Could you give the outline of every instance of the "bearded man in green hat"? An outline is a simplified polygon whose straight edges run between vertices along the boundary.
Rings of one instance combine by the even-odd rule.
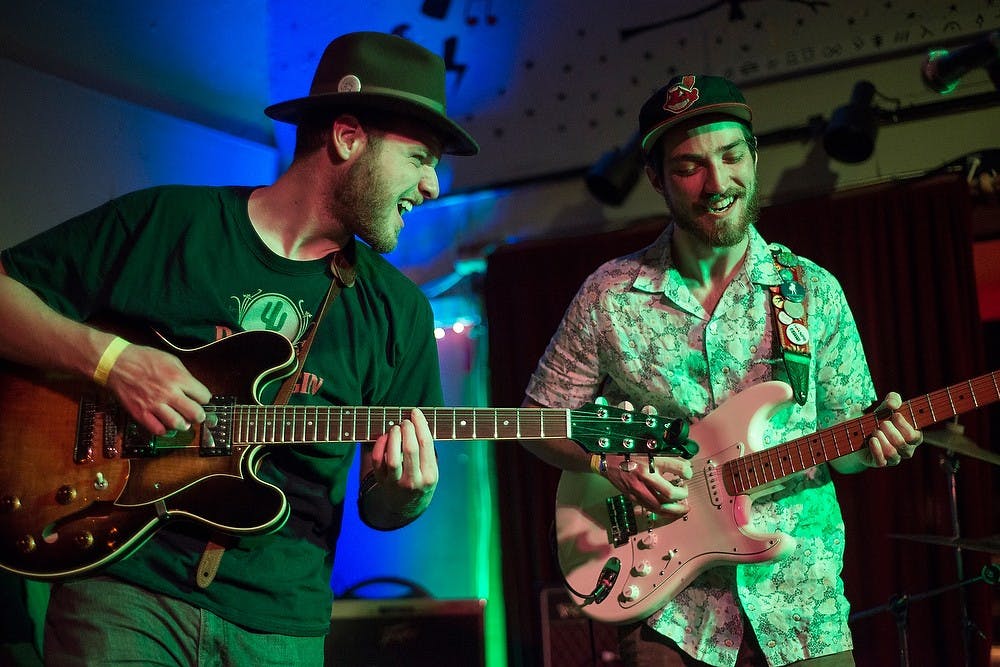
[[[51,664],[246,664],[321,665],[330,618],[330,576],[354,448],[323,443],[344,440],[345,424],[315,423],[320,406],[438,406],[443,401],[430,305],[419,289],[379,255],[395,248],[405,213],[440,194],[435,168],[442,154],[477,154],[477,143],[445,114],[445,65],[440,57],[405,39],[378,33],[350,33],[331,42],[321,59],[308,95],[267,108],[269,117],[298,126],[294,162],[273,184],[263,187],[157,187],[124,195],[0,253],[0,308],[5,314],[0,356],[19,367],[66,375],[113,398],[135,425],[121,439],[76,452],[83,458],[156,457],[155,443],[182,441],[185,433],[201,433],[190,445],[201,462],[220,447],[231,458],[239,451],[236,431],[267,441],[315,442],[312,446],[275,447],[245,455],[242,485],[228,472],[181,484],[163,469],[131,484],[148,483],[148,494],[174,486],[148,505],[139,530],[118,504],[106,503],[106,527],[74,534],[75,545],[96,562],[50,567],[43,576],[72,579],[54,585],[46,624],[45,659]],[[439,478],[433,440],[424,415],[413,409],[361,448],[360,516],[376,529],[392,530],[416,519],[430,503]],[[278,369],[253,380],[254,401],[287,400],[293,417],[306,415],[289,434],[283,417],[254,417],[214,406],[229,374],[257,366]],[[218,374],[192,369],[184,350],[205,349],[208,356],[232,338],[237,353],[218,354]],[[25,560],[71,538],[69,523],[37,540],[24,539]],[[290,343],[274,352],[249,345],[258,329],[279,332]],[[180,347],[151,343],[140,333],[150,329]],[[99,498],[111,481],[103,472],[93,483]],[[40,442],[37,458],[59,456]],[[166,522],[170,516],[202,517],[203,521]],[[60,501],[78,502],[67,490]]]

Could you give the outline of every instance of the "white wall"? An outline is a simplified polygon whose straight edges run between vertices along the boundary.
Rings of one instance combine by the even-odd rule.
[[[881,126],[872,156],[860,164],[846,164],[830,159],[823,150],[821,136],[807,142],[792,142],[762,147],[758,167],[763,204],[776,199],[797,198],[833,189],[843,189],[930,172],[969,153],[989,148],[1000,148],[1000,106]],[[643,177],[620,208],[600,204],[589,194],[580,178],[563,179],[499,192],[495,198],[481,196],[441,203],[449,208],[446,218],[462,220],[454,225],[453,246],[485,247],[512,238],[576,234],[617,228],[633,220],[664,213],[664,205]],[[864,79],[871,81],[878,92],[873,102],[885,110],[914,108],[962,97],[991,93],[995,89],[983,70],[970,72],[951,96],[941,96],[925,88],[918,74],[924,57],[920,55],[748,88],[744,92],[754,112],[754,128],[758,136],[781,129],[806,125],[810,116],[819,114],[828,120],[835,108],[848,103],[855,82]],[[619,138],[611,137],[607,149],[619,144]]]
[[[83,88],[0,58],[0,88],[3,99],[0,109],[0,199],[3,203],[0,219],[0,247],[8,246],[120,194],[143,187],[172,183],[225,184],[260,184],[272,182],[278,165],[275,148],[247,141]]]

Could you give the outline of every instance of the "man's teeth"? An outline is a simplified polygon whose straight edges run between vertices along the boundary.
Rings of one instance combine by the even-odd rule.
[[[398,207],[399,213],[406,213],[412,210],[413,206],[412,202],[404,200],[399,202]]]
[[[707,206],[708,210],[715,212],[721,212],[725,210],[731,206],[735,202],[735,197],[731,196],[716,202]]]

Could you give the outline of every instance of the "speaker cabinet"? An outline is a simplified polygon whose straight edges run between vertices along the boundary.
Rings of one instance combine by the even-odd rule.
[[[451,600],[408,599],[337,599],[332,605],[331,630],[326,640],[325,667],[439,667],[443,665],[458,665],[473,667],[485,667],[484,622],[485,600],[471,599]]]
[[[562,586],[542,589],[540,598],[541,608],[543,654],[544,667],[623,667],[618,652],[618,638],[616,625],[593,621],[582,612]]]

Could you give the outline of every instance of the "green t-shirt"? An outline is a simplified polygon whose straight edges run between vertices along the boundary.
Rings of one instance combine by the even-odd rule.
[[[265,329],[278,331],[294,342],[302,335],[326,293],[330,278],[327,261],[293,261],[272,253],[254,232],[246,209],[251,188],[167,186],[127,194],[0,253],[7,274],[34,290],[48,305],[81,322],[99,316],[124,316],[149,324],[174,343],[186,347],[211,342],[238,331]],[[340,530],[347,475],[356,445],[274,447],[262,464],[258,476],[282,489],[290,504],[290,518],[278,532],[243,538],[226,550],[214,582],[204,591],[194,583],[195,567],[211,532],[192,522],[171,522],[134,554],[102,571],[151,590],[180,598],[253,630],[304,636],[324,634],[329,628],[330,582],[334,547]],[[443,402],[431,307],[419,288],[367,246],[356,242],[357,284],[339,293],[317,331],[293,404],[340,405],[439,406]]]

